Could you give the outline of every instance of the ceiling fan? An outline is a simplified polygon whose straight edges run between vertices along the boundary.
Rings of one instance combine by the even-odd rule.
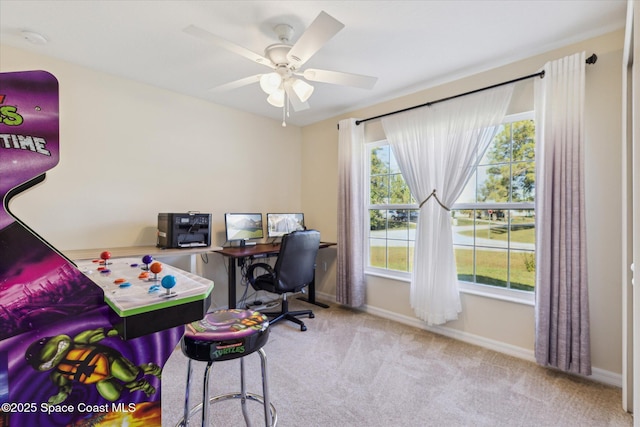
[[[289,103],[296,112],[310,108],[307,102],[315,88],[306,81],[327,83],[369,89],[375,85],[377,78],[363,75],[319,69],[300,69],[304,64],[333,37],[343,28],[344,24],[322,11],[292,46],[291,41],[294,31],[289,24],[277,24],[274,30],[280,42],[267,46],[263,56],[191,24],[184,30],[185,32],[270,68],[271,72],[250,76],[215,87],[214,90],[229,90],[259,82],[262,89],[268,96],[267,101],[272,105],[283,109],[283,126],[286,126],[286,116],[289,112]]]

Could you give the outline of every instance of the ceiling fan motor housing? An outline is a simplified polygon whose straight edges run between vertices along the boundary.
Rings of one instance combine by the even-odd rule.
[[[288,44],[281,43],[268,46],[265,50],[265,56],[274,64],[278,66],[289,66],[289,61],[287,57],[288,52],[291,50],[292,46]]]

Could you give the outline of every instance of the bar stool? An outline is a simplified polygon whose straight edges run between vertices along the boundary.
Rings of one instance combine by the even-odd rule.
[[[247,411],[246,400],[262,403],[264,410],[265,426],[274,427],[277,422],[277,416],[275,408],[269,400],[266,355],[262,347],[267,343],[269,332],[269,324],[267,316],[253,310],[230,309],[216,311],[206,314],[202,320],[193,322],[187,325],[181,343],[181,348],[188,360],[188,367],[185,399],[184,416],[177,426],[187,426],[190,418],[202,407],[202,426],[208,426],[209,418],[209,404],[230,399],[240,399],[243,414],[246,424],[250,425],[249,415]],[[213,362],[240,359],[241,383],[241,392],[229,393],[209,398],[209,376]],[[263,396],[245,392],[244,357],[255,352],[260,355],[261,360]],[[189,393],[192,374],[192,360],[207,362],[204,375],[202,402],[190,410],[189,404]]]

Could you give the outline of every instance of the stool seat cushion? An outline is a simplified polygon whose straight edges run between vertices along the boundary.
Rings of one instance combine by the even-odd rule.
[[[186,325],[185,333],[181,342],[181,347],[184,354],[191,359],[202,361],[220,361],[239,358],[252,353],[263,347],[267,342],[269,330],[269,322],[267,316],[254,310],[230,309],[207,313],[203,319]]]

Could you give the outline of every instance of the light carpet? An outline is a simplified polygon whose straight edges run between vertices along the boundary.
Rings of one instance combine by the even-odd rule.
[[[277,411],[279,427],[466,426],[632,426],[632,416],[622,410],[621,389],[540,367],[536,364],[331,303],[330,309],[314,307],[315,319],[304,319],[308,329],[305,333],[289,321],[272,325],[268,342],[264,348],[267,354],[271,400]],[[187,360],[177,348],[163,369],[162,410],[163,427],[175,426],[182,417]],[[214,363],[211,375],[211,396],[239,391],[239,361]],[[211,406],[212,426],[232,427],[245,425],[238,400],[217,403]],[[261,394],[259,356],[254,354],[245,358],[246,375],[249,392]],[[200,402],[204,362],[194,362],[192,401]],[[264,425],[262,407],[258,402],[248,402],[254,426]],[[291,299],[292,309],[310,308],[308,304]],[[199,413],[192,418],[190,425],[200,425]]]

